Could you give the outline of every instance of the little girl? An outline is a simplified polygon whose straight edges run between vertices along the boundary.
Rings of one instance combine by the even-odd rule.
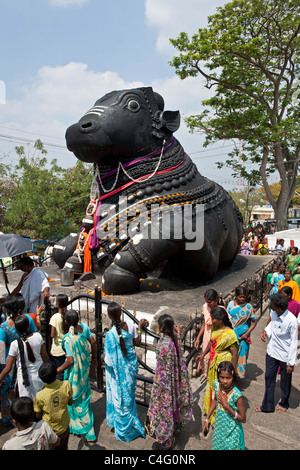
[[[212,289],[208,289],[204,295],[205,303],[202,311],[204,318],[202,325],[196,340],[194,346],[198,351],[200,344],[201,339],[203,336],[201,350],[203,351],[206,349],[211,337],[211,328],[212,322],[210,314],[211,311],[214,307],[221,306],[225,308],[223,301],[219,296],[216,290]],[[196,361],[198,364],[196,374],[198,375],[202,368],[204,377],[207,378],[208,365],[210,357],[210,352],[203,359],[203,364],[197,357]]]
[[[203,433],[205,437],[209,428],[209,419],[216,408],[216,415],[214,425],[212,441],[212,450],[245,450],[244,435],[242,424],[246,422],[246,414],[242,394],[234,385],[236,378],[234,367],[230,361],[224,361],[219,364],[217,371],[217,379],[214,384],[214,395],[209,412],[204,422]]]
[[[58,313],[55,313],[51,318],[49,323],[51,326],[51,332],[52,344],[50,352],[53,360],[57,368],[58,368],[64,363],[66,358],[63,350],[61,346],[62,338],[66,332],[64,329],[64,317],[67,310],[68,300],[68,296],[64,294],[59,294],[56,298],[56,306],[58,309]],[[64,373],[62,371],[57,378],[64,381]]]
[[[28,317],[25,315],[19,315],[15,321],[15,327],[20,337],[12,342],[10,346],[9,353],[6,366],[0,375],[0,383],[11,372],[16,360],[17,368],[17,384],[19,396],[26,396],[34,400],[36,393],[41,390],[44,385],[38,374],[39,369],[43,362],[48,360],[48,356],[42,336],[37,332],[31,333],[29,329],[30,325]]]

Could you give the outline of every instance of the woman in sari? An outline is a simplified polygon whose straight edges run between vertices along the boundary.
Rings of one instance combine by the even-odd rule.
[[[284,272],[284,280],[280,280],[278,283],[278,290],[280,291],[283,286],[287,286],[291,287],[293,291],[293,295],[292,298],[298,302],[300,303],[300,290],[298,285],[296,281],[292,280],[292,272],[290,268],[286,268]]]
[[[292,280],[296,282],[297,282],[299,288],[300,290],[300,261],[299,264],[298,264],[293,268],[292,273]]]
[[[201,351],[205,350],[211,338],[211,329],[212,323],[210,313],[213,308],[219,306],[225,308],[223,301],[219,296],[216,290],[212,289],[208,289],[204,295],[205,303],[202,310],[203,320],[201,327],[195,342],[194,347],[198,350],[201,344]],[[210,352],[204,357],[202,362],[197,356],[196,361],[197,364],[198,362],[196,376],[202,370],[205,378],[207,378],[207,374],[209,361],[210,357]],[[201,342],[201,337],[202,339],[202,345]]]
[[[192,394],[189,382],[187,369],[181,353],[179,340],[180,330],[178,326],[174,326],[174,319],[169,315],[165,314],[158,317],[158,323],[161,335],[157,345],[156,356],[156,370],[153,384],[148,412],[149,427],[153,430],[153,436],[156,440],[158,449],[165,450],[172,449],[175,444],[174,432],[181,428],[186,420],[194,420],[194,415],[192,409]]]
[[[133,344],[133,335],[129,333],[127,322],[121,322],[121,306],[115,302],[111,302],[108,306],[107,313],[113,324],[112,328],[106,332],[104,353],[106,381],[106,418],[108,426],[114,428],[115,437],[119,440],[129,442],[141,436],[145,438],[145,433],[144,428],[138,417],[135,398],[135,393],[138,370],[138,362],[135,350]],[[141,330],[138,330],[138,334],[141,334]]]
[[[94,418],[90,403],[91,391],[89,376],[91,361],[91,345],[85,334],[84,330],[79,322],[79,314],[74,310],[68,310],[65,315],[65,321],[69,329],[68,333],[64,335],[61,345],[66,355],[66,361],[57,369],[57,373],[64,371],[64,379],[69,381],[72,387],[73,395],[73,404],[68,406],[68,411],[70,418],[70,433],[80,436],[88,442],[93,442],[97,439],[94,430]]]
[[[249,238],[247,237],[245,237],[241,244],[241,254],[248,255],[250,254],[249,248],[250,248]]]
[[[292,280],[296,282],[298,282],[297,283],[300,289],[300,256],[299,251],[297,247],[292,247],[291,252],[286,258],[285,263],[286,261],[287,267],[291,268],[292,274]]]
[[[294,314],[294,315],[297,319],[300,313],[300,303],[295,300],[292,298],[293,292],[291,287],[287,286],[283,286],[280,291],[280,293],[282,293],[287,297],[288,301],[288,311],[289,311]]]
[[[21,293],[11,295],[5,299],[4,307],[7,319],[0,325],[0,372],[2,372],[6,366],[7,360],[8,359],[10,346],[13,341],[19,338],[19,334],[16,329],[15,325],[15,321],[18,316],[24,314],[25,302],[24,298]],[[1,409],[2,421],[5,426],[13,426],[10,414],[11,401],[15,398],[15,369],[13,369],[12,373],[8,374],[3,382],[1,389]],[[37,330],[36,326],[32,318],[29,314],[25,314],[29,321],[29,333],[32,333]]]
[[[299,251],[297,247],[292,247],[291,250],[290,254],[288,254],[285,260],[286,265],[292,270],[300,263],[300,256]]]
[[[274,272],[273,273],[272,277],[268,285],[267,291],[265,295],[265,301],[267,301],[274,293],[278,293],[278,283],[280,280],[284,280],[284,272],[286,268],[285,264],[281,262],[278,266],[278,270]]]
[[[247,295],[247,291],[245,287],[240,286],[235,289],[235,299],[230,302],[227,307],[227,311],[230,317],[232,325],[239,341],[239,346],[238,361],[236,373],[238,378],[245,378],[247,362],[251,342],[250,335],[251,331],[256,327],[257,321],[251,305],[246,302]]]
[[[210,361],[208,373],[207,382],[204,400],[203,413],[207,414],[210,408],[214,391],[214,383],[217,378],[217,373],[218,365],[223,361],[231,361],[236,370],[238,355],[238,339],[229,320],[227,311],[221,307],[216,307],[211,310],[212,327],[211,339],[205,351],[201,353],[204,357],[210,350]],[[215,411],[210,417],[210,422],[213,426],[215,418]]]

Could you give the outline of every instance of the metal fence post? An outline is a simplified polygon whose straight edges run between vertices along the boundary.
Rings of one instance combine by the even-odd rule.
[[[48,299],[44,299],[45,309],[41,316],[40,323],[41,321],[41,327],[40,332],[45,344],[46,350],[50,357],[51,343],[52,345],[51,334],[50,320],[51,316],[51,308],[50,303]]]
[[[103,385],[103,370],[101,360],[101,356],[103,347],[102,334],[102,290],[97,287],[96,285],[95,290],[95,327],[96,333],[97,355],[97,387],[101,393],[104,388]]]

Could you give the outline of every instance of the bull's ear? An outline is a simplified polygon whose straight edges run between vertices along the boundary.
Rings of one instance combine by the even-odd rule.
[[[164,111],[161,115],[161,119],[162,127],[166,127],[169,131],[173,132],[177,131],[180,126],[180,112],[178,111]]]

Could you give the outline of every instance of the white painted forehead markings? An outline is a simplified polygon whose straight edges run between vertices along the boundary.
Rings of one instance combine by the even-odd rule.
[[[107,110],[107,106],[94,106],[88,111],[83,115],[85,116],[91,114],[95,114],[101,116],[104,112],[106,108]]]

